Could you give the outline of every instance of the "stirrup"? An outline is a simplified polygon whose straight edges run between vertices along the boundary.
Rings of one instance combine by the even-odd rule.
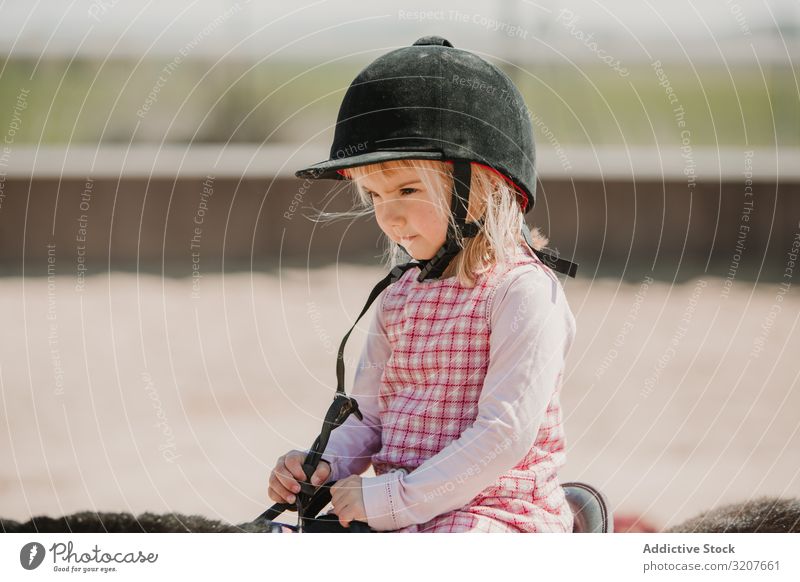
[[[609,509],[609,505],[604,495],[597,489],[585,483],[577,482],[562,483],[566,499],[574,515],[573,533],[613,533],[613,516]]]

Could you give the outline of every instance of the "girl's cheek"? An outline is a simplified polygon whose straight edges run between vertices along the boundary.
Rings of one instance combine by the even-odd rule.
[[[378,225],[380,229],[384,232],[386,232],[385,224],[384,221],[384,217],[382,209],[381,210],[379,206],[375,206],[375,218]]]

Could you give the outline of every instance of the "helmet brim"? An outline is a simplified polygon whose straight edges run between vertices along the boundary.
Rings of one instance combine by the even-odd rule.
[[[338,172],[343,169],[395,160],[415,159],[434,160],[444,160],[443,152],[419,151],[377,151],[344,158],[332,159],[317,163],[295,172],[296,178],[315,179],[344,179]]]

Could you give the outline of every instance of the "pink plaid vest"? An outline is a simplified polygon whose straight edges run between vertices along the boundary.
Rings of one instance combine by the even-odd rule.
[[[509,266],[495,267],[478,279],[475,288],[461,286],[455,278],[417,282],[418,270],[411,269],[384,293],[381,308],[392,352],[384,371],[380,388],[379,411],[382,428],[382,447],[371,459],[377,476],[396,468],[409,473],[461,435],[477,418],[479,398],[489,362],[490,312],[492,296],[503,276],[516,266],[535,263],[555,276],[530,250],[520,254]],[[560,377],[533,445],[524,459],[471,500],[465,507],[443,514],[424,524],[410,526],[397,531],[488,531],[563,532],[572,530],[572,516],[558,479],[557,470],[564,462],[564,435],[559,399]]]

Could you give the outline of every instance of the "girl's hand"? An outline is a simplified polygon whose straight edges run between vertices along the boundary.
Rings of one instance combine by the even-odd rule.
[[[332,513],[338,516],[340,523],[343,527],[349,527],[351,521],[358,521],[367,522],[367,518],[364,505],[362,487],[362,477],[356,475],[352,475],[344,479],[337,481],[331,488],[332,501],[333,509]]]
[[[296,499],[295,495],[300,491],[300,485],[298,481],[305,481],[305,474],[302,465],[307,455],[306,451],[293,450],[278,458],[269,479],[269,487],[268,494],[269,498],[278,503],[294,503]],[[310,481],[315,486],[325,483],[331,472],[330,464],[326,461],[321,460]]]

